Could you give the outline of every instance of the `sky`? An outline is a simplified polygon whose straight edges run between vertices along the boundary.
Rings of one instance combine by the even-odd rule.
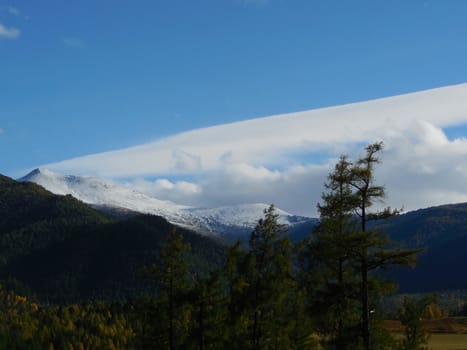
[[[244,0],[58,1],[0,1],[0,173],[16,178],[39,166],[46,166],[58,171],[105,177],[134,187],[151,195],[189,205],[213,206],[249,202],[273,202],[281,208],[301,215],[314,215],[327,174],[341,152],[357,158],[366,143],[382,139],[386,146],[378,176],[388,189],[387,204],[410,209],[467,200],[467,187],[462,181],[467,169],[464,139],[467,133],[467,109],[461,102],[467,80],[467,2],[460,0],[391,0],[342,1],[332,0]],[[406,110],[416,113],[397,120],[397,108],[385,102],[377,104],[374,115],[320,113],[326,107],[345,105],[453,85],[458,86],[444,93],[425,96],[422,104],[408,103]],[[437,107],[427,102],[438,99],[451,112],[444,114],[423,116]],[[315,110],[307,115],[314,121],[301,124],[296,122],[297,112]],[[261,131],[270,124],[268,134]],[[349,110],[360,112],[358,105]]]

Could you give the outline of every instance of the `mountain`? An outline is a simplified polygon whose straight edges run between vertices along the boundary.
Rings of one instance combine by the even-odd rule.
[[[92,299],[103,300],[122,300],[155,291],[156,285],[144,277],[143,268],[156,263],[167,234],[174,226],[163,218],[152,215],[140,215],[111,217],[96,210],[69,195],[56,195],[33,183],[15,181],[0,174],[0,279],[4,287],[10,287],[23,294],[36,296],[39,300],[54,303],[80,301]],[[192,247],[188,257],[192,271],[202,274],[223,263],[226,251],[226,245],[213,237],[205,236],[178,226],[177,230]]]
[[[406,213],[378,223],[375,226],[394,240],[406,246],[425,249],[419,256],[417,264],[414,269],[403,269],[390,273],[399,283],[401,292],[418,292],[442,290],[467,289],[467,281],[463,271],[467,271],[467,203],[459,203],[426,208]]]
[[[22,182],[33,182],[56,194],[64,195],[68,194],[86,203],[103,208],[121,208],[136,212],[162,216],[172,223],[209,234],[220,234],[228,238],[245,237],[249,234],[259,219],[263,217],[264,211],[269,205],[260,203],[218,207],[219,208],[199,208],[181,205],[151,197],[128,187],[106,180],[90,177],[85,177],[59,174],[46,169],[35,169],[24,177],[18,180]],[[293,215],[277,208],[276,212],[279,216],[279,222],[288,226],[292,227],[310,222],[310,218]]]
[[[163,218],[149,215],[127,215],[109,216],[93,209],[71,196],[58,196],[33,183],[17,182],[5,177],[0,177],[0,279],[14,279],[40,295],[46,293],[45,288],[68,291],[71,296],[77,285],[82,294],[73,297],[132,294],[143,291],[146,284],[138,276],[138,269],[154,260],[171,224]],[[433,207],[410,212],[382,221],[374,222],[373,227],[387,233],[391,239],[407,247],[425,247],[415,268],[390,271],[389,276],[396,279],[402,292],[426,292],[451,289],[467,289],[467,281],[461,272],[467,270],[467,202]],[[115,192],[125,194],[128,203],[148,208],[148,203],[157,203],[162,212],[168,208],[178,215],[171,218],[189,218],[191,227],[203,227],[207,232],[220,231],[245,235],[249,224],[253,226],[265,205],[253,204],[211,209],[184,207],[169,202],[159,201],[118,185],[93,178],[65,177],[56,181],[57,174],[49,173],[49,181],[61,186],[65,183],[77,193],[87,188],[89,195],[116,198]],[[219,265],[225,253],[225,244],[213,239],[214,235],[201,235],[183,228],[178,228],[193,245],[192,261],[197,261],[196,268],[207,269],[211,265]],[[295,217],[280,212],[290,224],[290,239],[297,240],[309,235],[317,220]],[[42,179],[47,178],[42,171],[35,173]],[[116,208],[105,210],[115,213]],[[123,286],[131,286],[129,291]]]

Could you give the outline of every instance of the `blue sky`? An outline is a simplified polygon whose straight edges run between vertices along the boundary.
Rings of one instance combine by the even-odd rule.
[[[0,173],[15,177],[36,166],[54,163],[81,156],[131,147],[189,130],[254,118],[344,104],[467,82],[467,1],[395,0],[391,1],[283,0],[166,0],[136,1],[108,0],[52,1],[0,1]],[[464,137],[465,129],[450,126],[446,133],[453,138]],[[316,151],[312,159],[322,159]]]

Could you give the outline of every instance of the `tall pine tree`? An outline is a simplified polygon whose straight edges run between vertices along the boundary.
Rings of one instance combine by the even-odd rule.
[[[355,299],[356,290],[358,286],[352,257],[349,253],[350,247],[355,246],[356,227],[356,221],[354,213],[357,199],[350,184],[352,176],[352,163],[343,155],[336,165],[333,172],[329,174],[328,181],[325,185],[326,192],[322,196],[322,203],[317,205],[320,215],[320,223],[315,232],[315,239],[311,242],[312,262],[316,268],[311,273],[322,275],[322,279],[313,300],[313,310],[320,314],[318,329],[325,333],[328,347],[342,350],[354,348],[356,343],[356,329],[358,329],[358,308],[358,303]]]
[[[360,276],[361,325],[361,333],[364,349],[369,350],[374,348],[371,341],[370,322],[371,303],[370,296],[370,284],[376,287],[377,283],[370,283],[371,272],[393,265],[409,265],[414,263],[419,250],[400,249],[383,234],[373,229],[368,230],[368,221],[376,219],[384,219],[399,213],[389,208],[374,212],[370,211],[375,202],[383,200],[385,196],[385,188],[374,184],[374,167],[381,162],[377,156],[383,149],[383,142],[369,144],[365,149],[365,155],[358,159],[352,170],[350,185],[354,188],[357,204],[355,210],[360,222],[359,235],[357,239],[359,248],[350,253],[355,257]]]
[[[356,349],[361,346],[364,350],[377,349],[379,344],[372,344],[370,328],[370,308],[375,306],[377,302],[376,298],[390,288],[388,284],[381,283],[376,271],[392,265],[406,265],[414,262],[418,250],[400,249],[383,234],[375,229],[369,229],[368,224],[371,220],[387,218],[398,213],[388,208],[378,211],[370,211],[375,203],[384,199],[385,193],[384,186],[374,185],[374,168],[379,162],[378,154],[384,149],[382,143],[375,143],[367,146],[365,155],[352,163],[345,157],[341,157],[334,170],[329,176],[322,202],[318,207],[320,214],[320,225],[311,238],[308,247],[305,251],[308,256],[308,264],[304,267],[309,270],[307,274],[321,276],[312,295],[312,310],[320,313],[324,322],[318,323],[325,335],[322,339],[329,339],[328,347],[336,349]]]

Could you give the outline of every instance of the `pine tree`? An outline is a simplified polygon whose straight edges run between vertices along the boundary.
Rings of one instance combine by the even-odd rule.
[[[359,239],[357,241],[359,248],[350,253],[356,258],[360,276],[360,287],[361,315],[362,322],[361,327],[361,333],[364,350],[372,350],[370,326],[370,272],[384,268],[393,265],[409,265],[415,263],[416,255],[420,250],[411,250],[398,248],[383,234],[375,230],[368,230],[368,224],[369,220],[386,218],[398,214],[398,210],[392,210],[388,208],[372,213],[370,209],[376,201],[381,201],[385,196],[385,190],[384,186],[378,186],[374,184],[374,166],[380,163],[378,155],[383,149],[383,142],[379,142],[368,145],[365,149],[366,154],[358,160],[351,170],[351,175],[350,184],[354,189],[358,204],[355,209],[360,221]]]
[[[279,224],[278,217],[272,204],[265,212],[264,218],[260,219],[251,234],[248,251],[244,251],[239,243],[231,249],[227,263],[227,277],[230,293],[230,316],[233,326],[230,338],[233,348],[245,348],[254,350],[292,348],[290,336],[291,330],[291,322],[288,316],[290,314],[288,308],[293,289],[291,245],[289,239],[283,236],[286,230],[284,225]]]
[[[193,308],[192,327],[190,343],[191,348],[200,350],[221,349],[226,342],[227,335],[226,328],[231,326],[227,321],[227,306],[226,285],[222,271],[214,271],[204,278],[197,276],[194,286],[190,294],[190,301]]]
[[[366,155],[354,162],[349,162],[345,156],[341,157],[334,170],[329,176],[322,202],[318,207],[320,214],[320,224],[305,249],[307,275],[317,280],[318,287],[310,295],[313,301],[311,305],[313,310],[320,313],[322,321],[318,325],[325,334],[324,339],[330,339],[329,346],[336,349],[357,348],[359,342],[365,350],[376,349],[378,344],[371,345],[370,326],[376,319],[370,320],[370,306],[374,307],[377,302],[377,298],[389,290],[390,285],[382,281],[374,272],[392,265],[406,265],[414,262],[418,250],[400,249],[383,234],[377,230],[368,228],[368,221],[387,218],[399,212],[388,208],[381,211],[369,212],[374,203],[383,199],[385,195],[385,187],[374,185],[374,166],[379,163],[378,153],[383,149],[382,143],[374,143],[365,147]]]
[[[251,348],[256,350],[274,348],[285,348],[283,342],[288,342],[287,335],[282,332],[287,329],[284,318],[284,308],[291,279],[291,247],[289,239],[282,236],[286,231],[285,226],[278,223],[278,217],[272,204],[265,212],[264,218],[259,220],[250,237],[249,244],[250,250],[247,258],[251,261],[248,279],[250,284],[249,297],[251,301],[252,319],[250,335]]]
[[[328,182],[324,185],[327,191],[322,195],[322,204],[317,204],[320,215],[320,223],[315,232],[315,240],[311,243],[312,257],[313,263],[319,262],[320,266],[314,269],[311,273],[323,275],[322,280],[313,301],[315,311],[320,314],[319,329],[327,334],[328,346],[342,350],[355,348],[355,330],[359,324],[356,316],[358,304],[355,299],[355,294],[358,284],[355,274],[352,257],[349,253],[349,248],[355,245],[355,226],[356,222],[354,214],[357,198],[353,192],[350,183],[352,176],[352,163],[343,155],[328,178]]]
[[[148,271],[148,275],[159,282],[159,293],[156,303],[156,313],[154,316],[161,318],[157,321],[162,321],[162,316],[166,317],[167,325],[166,332],[155,335],[155,343],[165,345],[171,350],[179,348],[187,336],[188,331],[187,316],[190,312],[190,308],[185,299],[189,289],[189,282],[188,265],[186,255],[190,248],[189,244],[183,242],[183,235],[177,234],[175,226],[166,237],[166,244],[160,255],[160,264],[152,266]],[[156,331],[161,331],[161,329],[156,329]],[[161,313],[157,313],[158,309]]]

